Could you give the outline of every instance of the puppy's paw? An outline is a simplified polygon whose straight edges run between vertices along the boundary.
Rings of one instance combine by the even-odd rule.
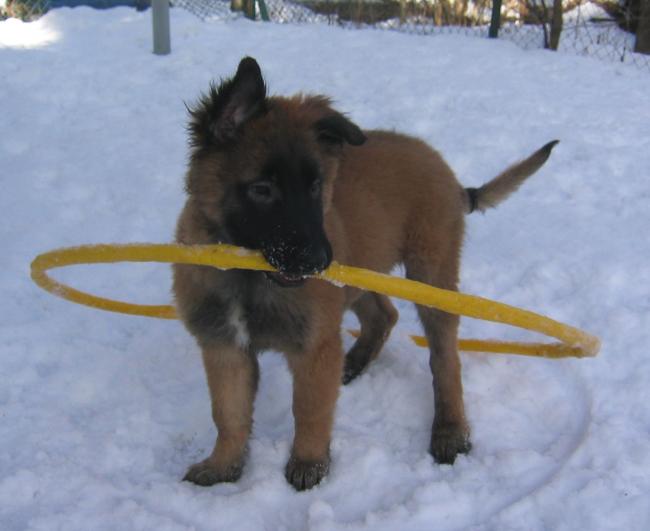
[[[210,486],[217,483],[230,482],[235,482],[241,477],[243,466],[242,464],[237,464],[226,467],[217,467],[210,458],[190,466],[182,481],[188,481],[200,486]]]
[[[429,450],[437,463],[442,464],[453,464],[458,454],[467,454],[471,449],[469,430],[466,425],[450,424],[438,426],[434,425],[432,433],[430,448]]]
[[[368,365],[371,359],[372,352],[366,347],[358,345],[360,343],[355,343],[355,344],[346,355],[345,357],[342,381],[344,385],[348,384],[361,374]]]
[[[329,456],[325,459],[317,461],[306,461],[298,459],[292,456],[287,463],[285,470],[285,476],[287,480],[297,491],[301,491],[310,489],[316,485],[328,474],[330,461]]]
[[[366,366],[368,362],[366,361],[365,363],[357,358],[352,357],[348,354],[345,359],[344,369],[342,379],[342,383],[346,385],[353,381],[357,376],[359,376]]]

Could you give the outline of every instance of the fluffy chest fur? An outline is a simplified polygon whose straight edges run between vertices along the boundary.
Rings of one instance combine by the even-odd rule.
[[[178,307],[191,332],[203,343],[234,343],[243,349],[254,353],[268,349],[297,352],[303,350],[309,331],[312,312],[309,301],[303,294],[304,288],[283,288],[273,285],[262,273],[245,271],[191,271],[202,268],[178,265],[178,273],[196,277],[197,273],[204,280],[208,280],[189,297],[178,298]]]

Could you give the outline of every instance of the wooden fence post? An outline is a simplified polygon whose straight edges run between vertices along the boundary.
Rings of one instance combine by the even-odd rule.
[[[244,13],[246,17],[252,20],[255,20],[256,16],[256,4],[255,0],[244,0],[243,5],[244,3]]]

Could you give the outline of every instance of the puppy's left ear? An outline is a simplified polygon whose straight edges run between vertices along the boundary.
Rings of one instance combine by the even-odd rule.
[[[341,145],[345,142],[352,145],[357,146],[364,144],[366,140],[366,137],[358,126],[339,113],[335,112],[320,119],[313,125],[319,140],[325,143]]]

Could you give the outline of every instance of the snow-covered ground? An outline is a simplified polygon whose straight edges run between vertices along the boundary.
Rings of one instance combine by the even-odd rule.
[[[427,37],[322,26],[261,25],[242,20],[205,24],[180,9],[172,12],[173,53],[165,58],[151,55],[150,15],[123,8],[100,12],[83,8],[55,10],[29,26],[14,20],[0,22],[0,143],[2,276],[0,282],[0,528],[4,530],[174,529],[283,530],[437,530],[650,529],[650,154],[649,75],[629,67],[543,51],[523,51],[511,43],[450,36]],[[402,317],[379,360],[357,381],[341,391],[333,440],[331,474],[322,485],[305,494],[292,491],[281,474],[292,436],[290,377],[279,354],[264,354],[249,462],[239,483],[203,488],[179,481],[187,466],[209,452],[215,436],[198,348],[179,323],[100,312],[52,297],[29,281],[29,262],[40,251],[80,243],[170,241],[183,198],[182,181],[186,157],[184,100],[191,103],[212,79],[230,75],[245,53],[260,60],[272,93],[323,92],[364,128],[393,128],[420,136],[440,150],[465,184],[476,186],[513,161],[556,137],[562,141],[543,170],[497,211],[469,217],[462,278],[462,290],[534,310],[598,334],[604,345],[597,359],[556,361],[493,355],[463,355],[467,410],[473,431],[474,450],[451,466],[437,466],[426,452],[433,406],[427,354],[406,338],[419,327],[411,305],[397,301]],[[70,268],[55,275],[83,289],[136,302],[164,303],[170,299],[168,266],[148,264]],[[462,336],[538,339],[527,332],[464,319]]]

